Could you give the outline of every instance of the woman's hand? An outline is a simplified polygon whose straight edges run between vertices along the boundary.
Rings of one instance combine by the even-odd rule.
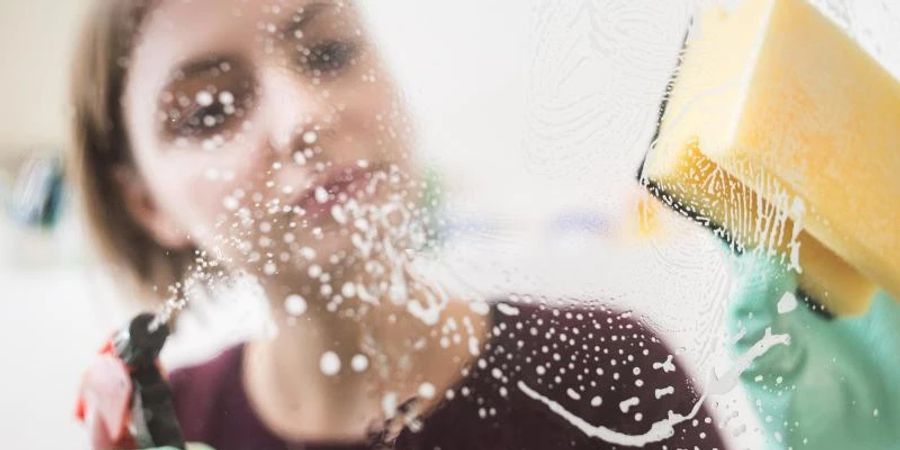
[[[730,305],[729,331],[736,338],[735,351],[742,355],[770,329],[772,334],[788,334],[791,343],[772,347],[741,375],[744,385],[775,448],[856,449],[897,448],[900,437],[900,306],[881,291],[873,300],[871,309],[864,316],[830,318],[814,309],[797,295],[795,274],[778,262],[756,252],[749,252],[734,258],[738,282]]]

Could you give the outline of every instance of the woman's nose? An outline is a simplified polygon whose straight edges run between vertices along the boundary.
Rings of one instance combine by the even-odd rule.
[[[338,111],[328,100],[326,91],[301,75],[282,69],[272,69],[265,75],[262,83],[265,114],[261,125],[266,127],[269,140],[276,151],[285,155],[289,155],[302,149],[295,147],[307,145],[311,146],[316,143],[321,135],[330,134],[330,130],[337,122]]]

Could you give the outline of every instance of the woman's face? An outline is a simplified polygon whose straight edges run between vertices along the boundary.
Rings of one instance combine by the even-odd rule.
[[[316,267],[340,266],[359,258],[366,230],[381,218],[385,224],[398,221],[396,211],[415,203],[416,177],[410,176],[405,115],[352,2],[288,0],[162,0],[145,20],[129,65],[123,107],[138,172],[124,181],[131,209],[160,243],[173,249],[194,246],[231,267],[276,278],[295,279],[299,273],[320,276]]]

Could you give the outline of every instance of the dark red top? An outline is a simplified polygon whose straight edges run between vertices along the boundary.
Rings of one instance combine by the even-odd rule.
[[[265,426],[251,408],[241,381],[242,346],[233,347],[208,362],[171,373],[171,381],[177,413],[187,440],[207,443],[219,450],[321,450],[332,449],[355,450],[387,448],[434,450],[518,449],[522,450],[623,448],[584,433],[533,395],[540,395],[590,424],[633,435],[647,433],[653,423],[668,417],[670,411],[687,417],[699,398],[682,366],[672,359],[670,350],[650,330],[629,315],[601,307],[551,307],[540,304],[514,304],[517,311],[494,307],[491,339],[482,352],[480,360],[429,415],[421,419],[421,427],[407,427],[393,437],[375,431],[369,441],[354,445],[304,442],[286,443]],[[675,434],[664,441],[649,443],[643,448],[666,449],[725,449],[716,426],[703,407],[694,418],[675,426]]]

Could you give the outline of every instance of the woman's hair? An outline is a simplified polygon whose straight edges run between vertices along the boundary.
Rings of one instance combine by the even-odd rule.
[[[126,207],[121,184],[128,180],[116,179],[126,172],[138,177],[138,170],[122,171],[123,167],[134,169],[133,151],[124,119],[122,100],[132,50],[138,38],[141,25],[156,0],[97,0],[87,17],[74,58],[71,89],[73,108],[73,139],[67,161],[86,213],[88,226],[103,256],[114,265],[124,267],[143,288],[165,287],[174,285],[186,275],[194,249],[170,250],[157,243],[146,229],[136,222]]]

